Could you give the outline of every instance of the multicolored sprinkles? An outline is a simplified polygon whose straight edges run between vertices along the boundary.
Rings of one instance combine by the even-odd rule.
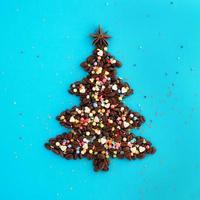
[[[96,171],[100,170],[107,171],[109,168],[109,158],[126,158],[130,160],[138,158],[144,158],[146,154],[151,154],[155,152],[155,149],[150,142],[129,132],[133,128],[139,128],[145,120],[140,114],[131,110],[121,102],[124,97],[131,95],[133,91],[127,83],[116,77],[116,72],[115,68],[121,66],[121,63],[108,53],[107,48],[108,44],[107,39],[111,37],[105,33],[104,34],[99,26],[97,33],[91,35],[94,39],[93,43],[96,47],[92,55],[87,58],[87,60],[80,65],[90,74],[81,81],[76,82],[71,85],[69,92],[78,96],[80,96],[81,102],[79,107],[74,107],[61,113],[57,118],[61,125],[73,129],[68,133],[64,133],[54,138],[50,139],[48,143],[45,144],[46,148],[67,159],[79,159],[84,157],[93,160],[94,170]]]

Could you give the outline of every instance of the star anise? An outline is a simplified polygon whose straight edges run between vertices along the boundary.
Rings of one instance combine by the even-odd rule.
[[[90,34],[91,37],[94,38],[93,43],[95,46],[100,47],[108,46],[107,38],[108,39],[112,37],[108,35],[107,36],[107,32],[103,32],[101,27],[99,25],[97,32],[94,34]]]

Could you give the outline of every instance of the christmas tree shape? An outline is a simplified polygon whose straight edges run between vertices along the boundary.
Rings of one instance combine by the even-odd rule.
[[[127,83],[116,77],[116,72],[115,68],[121,66],[120,62],[108,53],[107,48],[108,44],[107,39],[111,37],[102,31],[101,27],[99,27],[97,33],[90,35],[94,38],[93,43],[95,47],[93,54],[86,59],[87,60],[80,65],[90,74],[81,81],[76,82],[71,85],[69,92],[80,97],[81,102],[79,107],[74,106],[71,110],[66,110],[60,114],[57,119],[62,126],[72,129],[69,133],[64,133],[54,138],[50,139],[48,143],[45,144],[46,148],[67,159],[79,159],[85,157],[93,161],[94,169],[96,171],[100,170],[107,171],[109,168],[109,158],[126,158],[130,160],[144,158],[146,154],[151,154],[156,151],[149,141],[139,136],[136,136],[128,131],[133,128],[139,128],[145,120],[143,116],[138,113],[131,110],[122,103],[122,99],[127,96],[131,95],[133,91]]]

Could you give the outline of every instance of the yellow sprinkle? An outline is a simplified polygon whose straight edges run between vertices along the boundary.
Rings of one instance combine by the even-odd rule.
[[[125,143],[127,140],[127,138],[124,137],[123,140]]]
[[[64,120],[65,118],[66,117],[62,115],[60,118],[60,120]]]
[[[86,135],[89,136],[90,134],[89,130],[88,132],[87,130]]]
[[[96,126],[96,122],[93,122],[92,125],[95,126]]]
[[[118,97],[119,100],[123,100],[122,99],[121,95],[120,97]]]
[[[91,150],[90,148],[89,153],[92,154],[93,152],[92,148]]]
[[[77,92],[77,91],[76,87],[74,90],[73,88],[73,92]]]
[[[85,152],[87,151],[83,150],[82,149],[81,154],[85,154]]]
[[[100,127],[103,128],[104,126],[104,124],[100,124]]]
[[[57,145],[55,146],[60,146],[60,143],[58,142],[54,143]]]

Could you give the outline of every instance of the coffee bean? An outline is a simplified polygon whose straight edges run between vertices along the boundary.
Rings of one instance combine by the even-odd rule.
[[[73,159],[73,155],[71,154],[65,154],[65,158],[68,159]]]
[[[47,143],[45,143],[45,147],[50,150],[51,150],[51,148],[49,144]]]

